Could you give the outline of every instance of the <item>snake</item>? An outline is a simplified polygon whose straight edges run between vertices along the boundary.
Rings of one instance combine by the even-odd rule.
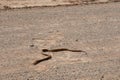
[[[47,52],[57,52],[64,51],[77,52],[84,52],[87,56],[87,52],[86,52],[82,50],[73,50],[65,48],[61,48],[59,49],[50,49],[52,50],[46,49],[42,49],[42,53],[41,54],[45,56],[46,56],[48,57],[38,60],[37,60],[32,64],[35,65],[36,65],[40,63],[41,62],[48,60],[52,58],[52,56],[48,54],[44,54]]]

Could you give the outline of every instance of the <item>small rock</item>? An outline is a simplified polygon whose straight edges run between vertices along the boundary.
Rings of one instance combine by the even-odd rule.
[[[31,43],[30,47],[34,47],[36,45],[32,44]]]

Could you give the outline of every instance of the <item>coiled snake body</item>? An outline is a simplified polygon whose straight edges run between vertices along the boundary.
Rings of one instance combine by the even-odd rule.
[[[42,49],[42,55],[47,56],[47,57],[43,59],[37,60],[32,64],[35,65],[36,65],[41,62],[44,61],[48,60],[52,58],[52,56],[48,54],[45,54],[45,52],[57,52],[64,51],[77,52],[85,52],[83,53],[88,54],[84,51],[80,50],[71,50],[66,48],[62,48],[60,49],[51,49],[53,50],[46,49]]]

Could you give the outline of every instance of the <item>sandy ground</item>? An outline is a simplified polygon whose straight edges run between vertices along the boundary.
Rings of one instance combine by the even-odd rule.
[[[0,9],[5,9],[18,8],[22,8],[26,7],[24,8],[29,7],[44,6],[51,6],[64,5],[68,5],[81,4],[96,3],[101,3],[112,2],[116,2],[120,1],[120,0],[0,0]]]
[[[5,10],[0,11],[0,80],[120,80],[120,3],[110,3],[109,4],[89,5],[81,6],[55,7],[39,8],[25,9]],[[65,52],[47,53],[53,55],[53,59],[38,64],[37,66],[31,64],[36,60],[44,58],[41,54],[41,49],[44,48],[52,49],[61,48],[76,49],[76,50],[80,49],[86,51],[87,55],[83,53]],[[29,46],[35,44],[34,48]]]

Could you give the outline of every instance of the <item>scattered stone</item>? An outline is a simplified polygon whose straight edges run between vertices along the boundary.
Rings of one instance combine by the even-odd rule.
[[[30,47],[34,47],[36,45],[32,44],[31,43]]]

